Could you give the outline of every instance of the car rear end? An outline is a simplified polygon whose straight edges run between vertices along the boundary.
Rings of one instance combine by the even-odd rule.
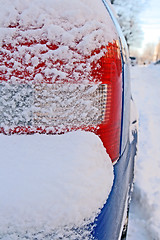
[[[113,187],[108,200],[98,217],[95,220],[91,235],[95,239],[104,240],[108,239],[117,240],[121,236],[125,212],[133,181],[134,158],[136,153],[136,143],[137,139],[136,130],[133,133],[134,137],[132,142],[129,138],[130,132],[130,104],[131,100],[129,70],[129,63],[127,50],[124,39],[113,15],[108,2],[95,0],[86,2],[82,0],[72,2],[64,1],[64,3],[55,1],[54,9],[51,2],[48,2],[54,11],[50,12],[48,6],[42,10],[43,14],[38,18],[38,12],[29,20],[25,22],[25,19],[29,19],[29,13],[33,13],[32,4],[28,8],[32,9],[31,11],[17,12],[17,20],[6,23],[6,31],[2,35],[0,57],[0,92],[1,96],[0,101],[0,133],[8,135],[17,134],[63,134],[67,132],[81,130],[86,131],[90,131],[99,136],[114,166],[114,170],[115,178]]]

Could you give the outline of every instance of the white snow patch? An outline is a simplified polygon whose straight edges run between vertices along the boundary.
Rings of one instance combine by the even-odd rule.
[[[81,233],[77,233],[74,228],[82,228],[89,223],[93,221],[105,203],[110,192],[113,182],[113,167],[110,159],[99,137],[92,132],[77,131],[59,135],[14,135],[10,136],[0,135],[0,147],[1,151],[0,166],[0,239],[27,239],[24,237],[28,237],[33,240],[33,235],[39,239],[43,239],[44,235],[48,239],[74,239],[75,235],[79,239],[84,239],[83,237],[89,233],[84,228]]]

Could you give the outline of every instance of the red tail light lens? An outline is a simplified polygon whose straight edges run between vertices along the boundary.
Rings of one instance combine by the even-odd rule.
[[[120,144],[121,124],[122,102],[122,65],[120,52],[120,48],[118,42],[114,42],[113,44],[108,44],[107,48],[107,52],[105,56],[101,58],[99,63],[101,66],[101,79],[102,83],[107,85],[107,101],[106,105],[105,118],[101,125],[100,125],[98,130],[97,132],[101,139],[102,139],[103,143],[106,148],[108,153],[113,161],[117,160],[119,156],[120,150]]]
[[[11,134],[16,133],[21,134],[25,133],[29,134],[34,133],[45,133],[49,134],[61,133],[75,129],[81,129],[93,131],[100,136],[112,160],[115,161],[119,157],[121,122],[122,90],[122,66],[121,62],[120,49],[117,41],[111,43],[99,50],[94,51],[89,60],[103,49],[104,55],[97,61],[91,61],[91,68],[87,81],[75,80],[74,76],[77,74],[83,78],[83,71],[77,68],[79,64],[87,65],[88,57],[84,57],[82,62],[73,62],[76,67],[76,73],[73,67],[71,72],[66,72],[67,76],[59,77],[60,71],[66,63],[62,60],[49,58],[47,62],[43,60],[43,56],[49,51],[56,51],[59,47],[55,45],[47,45],[47,41],[41,41],[40,43],[36,42],[26,42],[21,43],[21,48],[28,48],[33,47],[38,44],[40,45],[41,59],[36,58],[33,53],[27,55],[26,52],[22,59],[18,55],[18,46],[6,45],[4,44],[0,53],[0,61],[1,65],[0,74],[0,133]],[[53,83],[52,79],[53,75],[56,76]]]

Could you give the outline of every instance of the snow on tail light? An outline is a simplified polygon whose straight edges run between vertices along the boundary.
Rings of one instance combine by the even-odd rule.
[[[102,123],[105,118],[106,104],[107,84],[86,84],[88,85],[61,83],[56,84],[40,83],[26,83],[21,84],[19,83],[11,84],[7,82],[2,82],[0,85],[0,92],[1,96],[0,103],[0,121],[1,127],[5,126],[5,130],[7,134],[29,132],[31,131],[36,132],[57,133],[55,132],[61,133],[67,129],[70,130],[78,128],[95,128],[97,125]]]
[[[61,84],[42,84],[35,85],[34,100],[34,113],[33,111],[34,125],[37,126],[44,126],[56,127],[64,129],[68,128],[68,129],[91,126],[95,126],[99,124],[103,121],[104,117],[104,113],[103,104],[105,107],[105,99],[104,95],[105,93],[105,89],[104,85],[89,84],[85,85],[79,84],[73,84],[71,85],[67,83]]]
[[[65,132],[80,129],[91,131],[99,135],[105,147],[113,162],[118,159],[120,146],[122,101],[122,67],[118,35],[114,25],[103,3],[97,0],[91,1],[77,0],[63,1],[63,9],[58,0],[49,1],[47,5],[45,0],[39,1],[29,1],[23,5],[15,3],[12,4],[13,10],[10,6],[10,1],[6,0],[6,5],[0,9],[3,21],[0,22],[0,132],[6,134],[30,134],[34,133],[61,134]]]
[[[10,73],[10,79],[6,79],[7,74],[1,72],[0,91],[0,131],[6,134],[11,134],[16,133],[20,134],[27,133],[44,133],[51,134],[60,133],[77,129],[80,129],[93,131],[99,135],[111,158],[114,162],[119,157],[121,122],[121,108],[122,102],[121,97],[122,93],[121,66],[120,50],[117,40],[112,43],[108,43],[107,47],[102,48],[105,53],[103,55],[98,61],[91,63],[91,68],[90,75],[92,79],[86,83],[75,81],[71,75],[73,81],[69,82],[70,81],[56,79],[53,84],[48,76],[48,78],[42,74],[42,63],[40,63],[34,67],[34,71],[38,73],[34,79],[33,78],[32,74],[26,73],[26,68],[16,71],[10,66],[8,66],[8,61],[10,61],[10,56],[1,51],[1,62]],[[4,48],[8,50],[13,54],[15,50],[12,46],[4,46]],[[91,58],[100,52],[96,50],[97,51],[92,52]],[[52,46],[53,51],[59,47]],[[29,45],[28,42],[22,45]],[[41,74],[41,78],[36,77]],[[44,64],[43,68],[48,67]],[[60,66],[64,66],[62,62]],[[27,67],[31,67],[30,63]]]

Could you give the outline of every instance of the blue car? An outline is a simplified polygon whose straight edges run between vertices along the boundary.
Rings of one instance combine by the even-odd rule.
[[[130,63],[126,43],[120,28],[112,11],[112,7],[107,0],[55,0],[27,1],[27,3],[12,3],[8,0],[4,3],[9,5],[1,10],[5,21],[1,23],[1,29],[6,29],[1,33],[0,68],[0,133],[6,135],[21,134],[30,135],[35,134],[58,135],[79,130],[93,133],[99,136],[112,162],[114,171],[114,180],[111,192],[105,204],[92,223],[84,227],[89,230],[88,240],[94,239],[101,240],[113,240],[126,239],[129,207],[134,177],[134,164],[137,148],[137,118],[134,114],[134,104],[131,96],[129,67]],[[79,229],[75,226],[73,230],[81,235],[83,240],[83,228]],[[45,239],[58,239],[51,232]],[[28,235],[26,239],[37,239],[33,236]],[[73,239],[81,239],[78,237]]]

